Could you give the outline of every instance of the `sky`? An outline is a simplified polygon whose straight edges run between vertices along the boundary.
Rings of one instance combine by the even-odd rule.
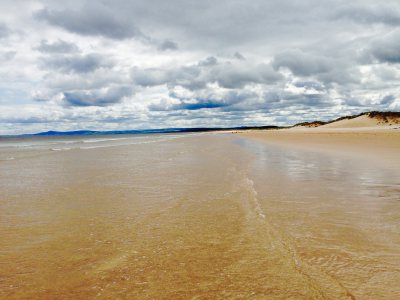
[[[50,130],[110,130],[185,127],[260,125],[287,125],[302,121],[327,120],[340,116],[374,110],[400,110],[400,1],[336,0],[281,0],[277,1],[257,0],[221,0],[217,1],[167,0],[100,0],[94,1],[0,0],[0,134],[31,133]]]

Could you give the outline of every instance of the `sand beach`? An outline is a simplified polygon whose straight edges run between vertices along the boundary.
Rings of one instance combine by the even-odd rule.
[[[4,159],[0,162],[1,246],[0,297],[4,299],[84,298],[189,299],[264,298],[275,299],[381,299],[396,298],[400,292],[397,284],[400,279],[399,188],[400,177],[398,161],[400,131],[396,129],[355,129],[303,128],[239,133],[213,133],[86,138],[48,138],[15,140],[2,144],[1,154]]]

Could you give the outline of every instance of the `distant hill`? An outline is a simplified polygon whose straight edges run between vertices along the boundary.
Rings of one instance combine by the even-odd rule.
[[[217,131],[232,130],[247,130],[254,129],[252,130],[271,129],[278,129],[283,127],[273,126],[243,126],[241,127],[233,127],[227,128],[215,127],[205,128],[207,127],[191,128],[175,128],[157,129],[135,130],[106,131],[92,131],[88,130],[68,131],[52,131],[42,132],[34,134],[29,134],[32,136],[67,136],[90,135],[108,135],[131,134],[141,134],[160,133],[197,132]]]
[[[63,135],[89,135],[98,133],[95,131],[81,130],[79,131],[69,131],[65,132],[57,131],[50,131],[37,133],[31,135],[44,136]]]

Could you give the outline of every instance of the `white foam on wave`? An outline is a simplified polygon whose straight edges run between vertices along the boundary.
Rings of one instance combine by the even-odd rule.
[[[114,147],[131,145],[135,145],[160,142],[184,137],[186,135],[180,134],[176,134],[172,135],[168,134],[163,135],[142,135],[125,137],[99,138],[93,138],[81,139],[81,138],[65,140],[51,140],[33,141],[29,142],[25,140],[0,145],[0,148],[5,149],[10,149],[10,151],[29,151],[33,150],[58,151],[66,151],[74,149],[80,149],[84,150],[100,148]]]
[[[60,141],[60,143],[67,144],[71,144],[78,143],[81,141]]]
[[[262,209],[260,204],[258,200],[258,194],[254,187],[254,182],[250,179],[247,177],[245,178],[244,178],[243,182],[247,190],[251,193],[252,197],[251,198],[254,209],[257,215],[263,219],[266,219],[266,216]]]
[[[49,150],[54,151],[67,151],[72,149],[73,148],[69,148],[65,147],[67,148],[52,148]]]
[[[120,138],[98,138],[88,139],[81,141],[84,143],[95,143],[102,142],[113,141],[122,140],[131,139],[133,138],[122,137]]]
[[[133,141],[128,143],[114,144],[106,144],[91,146],[85,146],[79,147],[79,149],[84,150],[94,149],[101,148],[118,147],[123,146],[136,145],[154,143],[161,142],[183,137],[184,136],[179,135],[175,135],[175,136],[162,137],[158,137],[154,138],[154,136],[152,140],[146,140],[144,142],[142,138],[140,141]],[[128,139],[132,140],[132,138],[125,138]],[[146,139],[148,139],[151,137],[146,137]],[[120,139],[115,139],[118,140]]]
[[[0,158],[1,161],[10,161],[16,159],[13,157],[8,157],[4,158]]]

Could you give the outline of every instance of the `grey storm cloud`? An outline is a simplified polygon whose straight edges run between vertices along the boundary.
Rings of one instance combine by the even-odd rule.
[[[198,62],[198,65],[201,66],[213,66],[217,64],[218,62],[217,58],[213,56],[210,56],[205,59]]]
[[[282,75],[277,72],[268,64],[253,64],[246,62],[227,62],[219,63],[215,57],[210,57],[200,61],[196,64],[177,68],[165,69],[160,69],[154,68],[144,69],[134,68],[132,71],[132,77],[135,83],[142,86],[154,86],[166,84],[170,86],[182,86],[191,90],[203,88],[208,84],[215,83],[224,88],[242,88],[249,84],[269,84],[274,83],[282,79]]]
[[[323,84],[319,82],[313,81],[297,81],[293,83],[296,87],[301,87],[311,89],[313,89],[317,91],[323,91],[325,88]]]
[[[400,25],[400,11],[397,6],[390,3],[380,3],[376,2],[374,3],[351,3],[338,9],[335,13],[335,18],[340,19],[346,19],[365,24],[378,23],[384,24],[392,26],[396,26]]]
[[[330,84],[335,83],[345,85],[359,82],[360,73],[358,69],[354,67],[354,63],[347,57],[338,57],[326,56],[314,53],[309,53],[296,49],[288,50],[278,54],[274,58],[272,64],[275,69],[278,70],[283,67],[289,69],[295,76],[302,77],[314,77],[322,83],[325,84]]]
[[[68,55],[54,56],[46,57],[42,59],[42,64],[43,68],[57,71],[67,73],[88,73],[100,68],[110,68],[113,64],[106,58],[98,54],[89,54],[83,55],[77,54],[79,55]]]
[[[308,107],[312,107],[320,109],[326,107],[332,106],[332,102],[328,93],[295,93],[288,91],[283,91],[276,89],[277,90],[270,91],[263,94],[261,100],[264,100],[258,102],[258,108],[266,108],[270,110],[279,110],[287,108],[298,109],[303,109]]]
[[[295,75],[304,76],[308,76],[322,73],[326,73],[330,71],[334,66],[334,61],[328,58],[318,55],[303,52],[297,49],[283,51],[274,57],[273,64],[274,68],[278,69],[281,67],[285,67],[289,69]]]
[[[178,48],[178,44],[176,42],[169,40],[165,40],[159,45],[158,49],[162,51],[171,50],[177,50]]]
[[[113,39],[125,39],[140,35],[140,32],[130,21],[122,19],[111,9],[107,6],[100,3],[87,1],[80,10],[64,9],[58,10],[45,8],[40,10],[35,13],[35,17],[40,20],[46,21],[52,25],[60,27],[70,32],[83,35],[102,36]]]
[[[227,64],[219,67],[216,71],[215,77],[215,81],[221,86],[227,88],[241,88],[248,84],[257,83],[262,84],[266,84],[273,83],[281,79],[282,77],[279,73],[274,70],[270,65],[262,63],[254,65],[250,65],[246,64]]]
[[[67,8],[60,8],[59,2],[48,1],[46,6],[35,13],[37,19],[42,20],[71,32],[83,35],[103,36],[114,39],[124,39],[142,35],[142,31],[152,36],[161,34],[165,34],[179,44],[183,43],[188,47],[209,47],[214,50],[234,46],[240,46],[247,42],[251,43],[259,41],[280,43],[289,37],[293,37],[293,28],[305,38],[312,37],[317,30],[311,27],[326,19],[332,12],[325,8],[333,6],[316,0],[294,1],[285,0],[277,2],[256,0],[251,2],[222,0],[217,2],[209,0],[200,1],[190,1],[174,0],[170,1],[154,0],[144,1],[104,0],[102,1],[71,1]],[[337,0],[339,7],[346,2]],[[304,23],[304,18],[308,18],[308,23]]]
[[[235,52],[234,55],[235,58],[241,60],[245,60],[245,57],[239,52]]]
[[[44,53],[64,53],[79,52],[79,48],[77,45],[58,39],[57,41],[53,42],[52,43],[46,40],[41,40],[40,45],[36,47],[36,51],[37,50]]]
[[[379,38],[374,39],[369,49],[367,50],[371,56],[380,62],[389,63],[400,63],[400,30],[396,30],[387,34],[382,37],[377,37]]]
[[[388,96],[384,96],[381,100],[380,103],[381,105],[385,105],[393,103],[395,101],[396,97],[392,95],[386,95]]]
[[[84,91],[79,91],[63,92],[63,98],[67,106],[106,106],[114,104],[119,102],[125,97],[129,96],[133,94],[133,89],[128,86],[118,86],[105,89],[94,90]]]

